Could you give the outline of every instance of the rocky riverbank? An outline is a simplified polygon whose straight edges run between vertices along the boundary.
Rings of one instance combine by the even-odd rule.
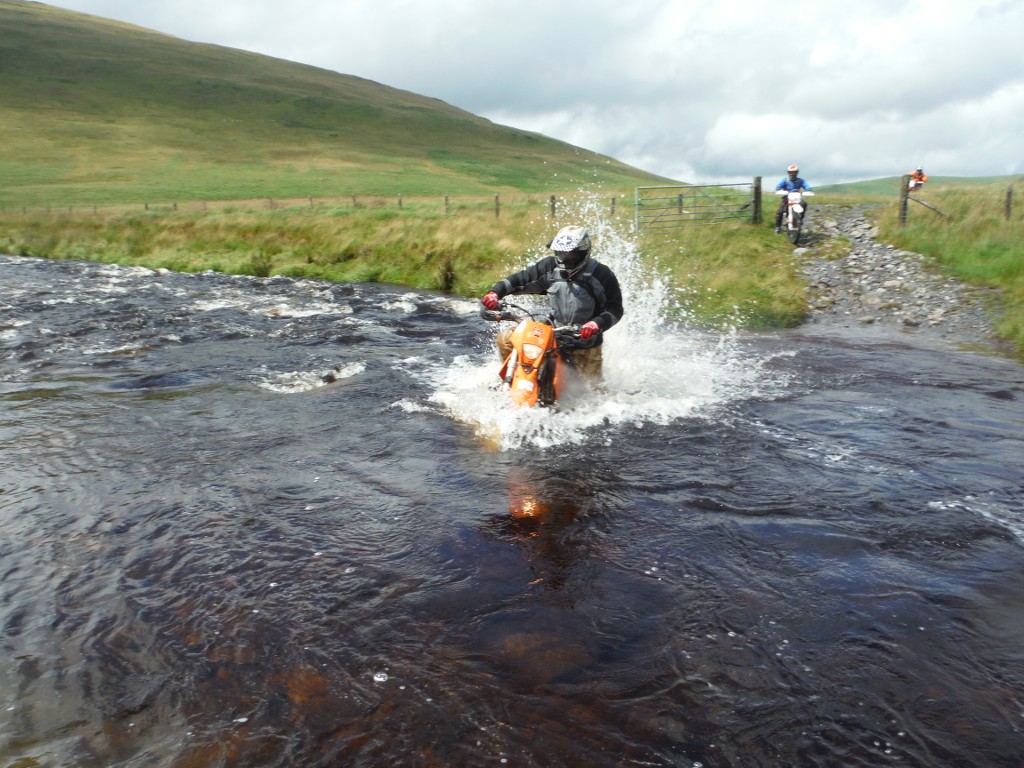
[[[816,205],[808,221],[805,246],[795,250],[808,284],[810,314],[807,321],[809,325],[867,326],[901,332],[929,341],[941,341],[961,347],[1004,353],[1009,351],[994,333],[991,294],[938,274],[929,264],[929,259],[921,254],[900,250],[876,240],[878,232],[866,216],[865,209]],[[840,238],[849,246],[834,242]]]

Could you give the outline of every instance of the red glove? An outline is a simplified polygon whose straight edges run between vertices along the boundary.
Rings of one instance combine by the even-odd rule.
[[[600,328],[595,321],[589,321],[580,328],[579,334],[581,338],[585,340],[590,338],[600,332]]]
[[[490,291],[482,297],[481,302],[482,304],[487,310],[494,311],[498,310],[500,301],[498,296],[494,291]]]

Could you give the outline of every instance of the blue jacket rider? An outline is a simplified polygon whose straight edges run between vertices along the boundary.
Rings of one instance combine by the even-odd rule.
[[[489,310],[496,310],[502,298],[512,294],[547,294],[554,322],[558,325],[580,325],[579,339],[572,350],[572,362],[580,373],[591,380],[601,377],[603,333],[617,323],[623,315],[623,300],[618,280],[610,268],[590,258],[591,239],[585,227],[569,226],[561,229],[548,244],[555,254],[543,258],[534,264],[501,280],[480,301]],[[503,360],[512,350],[510,338],[513,328],[498,333],[497,344]]]
[[[812,191],[812,189],[803,179],[798,176],[799,168],[795,163],[787,167],[787,176],[782,179],[777,185],[775,189],[777,191],[783,190],[788,191],[801,190]],[[781,223],[787,207],[787,199],[783,195],[780,200],[780,204],[776,214],[775,227],[775,234],[781,233]]]

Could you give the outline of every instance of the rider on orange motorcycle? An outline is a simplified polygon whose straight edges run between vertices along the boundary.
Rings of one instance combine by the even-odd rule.
[[[620,320],[623,314],[622,294],[617,278],[611,269],[590,257],[591,239],[587,230],[580,226],[568,226],[562,228],[547,245],[554,253],[496,283],[480,302],[490,311],[497,309],[503,297],[513,294],[548,294],[552,320],[557,325],[580,325],[579,338],[571,352],[573,366],[585,377],[594,381],[601,378],[603,334]],[[499,333],[497,340],[499,353],[504,360],[511,351],[511,329]]]
[[[776,191],[784,190],[788,192],[796,190],[801,190],[812,191],[812,189],[803,179],[798,176],[799,169],[796,164],[788,165],[787,172],[787,176],[782,179],[776,186]],[[781,230],[782,219],[786,212],[787,206],[787,199],[784,194],[780,200],[780,204],[775,216],[775,233],[779,234]]]

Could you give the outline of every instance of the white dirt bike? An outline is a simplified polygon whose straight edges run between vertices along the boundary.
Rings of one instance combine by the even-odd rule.
[[[811,190],[777,190],[775,194],[781,197],[786,196],[786,210],[783,221],[787,236],[794,245],[798,244],[801,236],[804,216],[806,212],[806,206],[803,198],[815,195]]]

